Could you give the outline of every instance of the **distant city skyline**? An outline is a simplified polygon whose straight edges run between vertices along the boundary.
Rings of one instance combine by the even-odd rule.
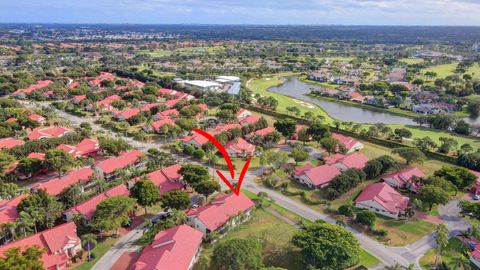
[[[480,0],[405,0],[401,1],[387,0],[307,0],[303,1],[287,0],[266,0],[262,1],[246,0],[187,0],[183,1],[163,0],[84,0],[80,1],[68,0],[44,0],[40,1],[26,0],[0,0],[0,22],[5,23],[100,23],[165,24],[333,24],[356,25],[480,25]]]

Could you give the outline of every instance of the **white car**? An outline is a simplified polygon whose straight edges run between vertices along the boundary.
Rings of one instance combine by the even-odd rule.
[[[473,197],[474,200],[480,200],[480,194],[475,194]]]

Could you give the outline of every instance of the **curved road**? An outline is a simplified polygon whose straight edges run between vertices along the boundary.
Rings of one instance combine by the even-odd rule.
[[[345,227],[355,235],[362,247],[365,250],[379,259],[383,265],[393,265],[396,263],[407,266],[413,263],[420,269],[418,262],[421,257],[429,250],[435,247],[434,233],[432,233],[413,243],[406,246],[398,247],[387,246],[365,235],[350,227]],[[305,218],[313,221],[319,219],[333,224],[337,221],[322,213],[316,211],[303,204],[291,199],[284,195],[256,184],[253,180],[261,171],[247,172],[244,181],[243,188],[252,192],[257,193],[261,191],[266,193],[279,205]],[[92,269],[110,269],[117,260],[124,252],[128,251],[137,250],[131,244],[141,236],[141,228],[137,228],[125,235],[96,263]],[[452,200],[446,205],[439,208],[440,216],[451,231],[452,235],[460,230],[464,230],[471,225],[460,216],[458,206],[458,200]],[[56,109],[57,115],[68,120],[74,125],[78,125],[82,123],[87,122],[91,124],[93,129],[97,131],[101,131],[107,134],[114,134],[110,131],[94,123],[95,118],[91,117],[78,117]],[[158,148],[163,145],[160,142],[152,143],[146,143],[137,141],[131,138],[116,134],[129,142],[132,146],[145,151],[151,148]],[[35,105],[24,101],[23,103],[26,107],[35,108]],[[191,162],[195,162],[182,157],[177,157],[181,160]],[[39,104],[48,106],[50,102],[42,102]]]

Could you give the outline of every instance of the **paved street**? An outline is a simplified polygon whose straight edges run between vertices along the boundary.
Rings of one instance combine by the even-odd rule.
[[[398,263],[404,266],[414,263],[418,266],[418,261],[424,253],[435,246],[434,235],[430,234],[412,244],[401,247],[391,247],[374,240],[350,227],[347,227],[355,236],[363,248],[371,254],[375,256],[385,265],[392,265]],[[259,191],[265,192],[281,206],[305,218],[313,221],[319,219],[333,224],[337,221],[322,213],[313,210],[307,206],[289,198],[277,192],[258,185],[253,181],[256,176],[259,175],[261,170],[247,172],[242,188],[258,194]],[[137,228],[121,238],[118,243],[101,258],[94,267],[94,269],[109,269],[124,252],[137,249],[130,245],[141,236],[141,229]],[[446,205],[439,208],[440,216],[444,221],[453,233],[466,229],[469,225],[459,214],[459,210],[457,204],[459,200],[453,200]],[[57,115],[66,119],[70,120],[73,125],[78,125],[83,122],[89,122],[94,130],[100,130],[108,134],[111,132],[94,123],[95,118],[89,117],[79,117],[57,110]],[[142,150],[146,150],[150,148],[158,148],[160,143],[145,143],[137,141],[127,137],[121,136],[133,146]],[[30,107],[35,106],[24,101],[25,106]],[[182,160],[191,161],[183,157],[178,158]],[[41,105],[48,105],[47,101]]]

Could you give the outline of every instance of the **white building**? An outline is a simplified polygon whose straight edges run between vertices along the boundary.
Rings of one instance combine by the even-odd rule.
[[[198,80],[186,80],[188,81],[184,81],[185,86],[191,87],[199,90],[206,91],[213,91],[215,92],[223,89],[223,85],[219,83],[214,81]]]

